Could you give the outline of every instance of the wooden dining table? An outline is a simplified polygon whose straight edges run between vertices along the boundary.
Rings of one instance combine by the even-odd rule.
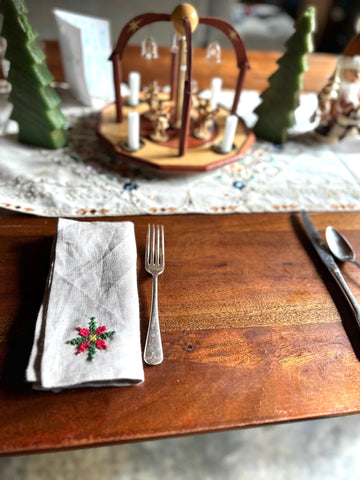
[[[134,222],[138,253],[137,267],[142,346],[144,346],[151,301],[151,278],[143,268],[147,223],[162,223],[165,229],[166,269],[159,279],[159,309],[164,355],[163,364],[156,366],[144,365],[145,381],[135,387],[71,388],[57,393],[35,390],[25,382],[24,372],[28,361],[38,310],[42,300],[50,259],[51,246],[57,227],[57,219],[24,214],[2,208],[0,217],[0,455],[10,455],[108,445],[264,425],[360,412],[360,335],[350,309],[328,272],[321,263],[305,234],[297,212],[205,215],[201,214],[118,217],[97,217],[98,221],[130,221]],[[360,212],[308,212],[322,236],[327,225],[333,225],[348,237],[356,251],[360,252]],[[281,54],[274,52],[248,52],[251,69],[246,77],[245,88],[264,89],[268,75],[277,68],[276,61]],[[336,63],[332,55],[314,54],[309,57],[310,70],[305,77],[305,90],[315,91],[321,88]],[[360,272],[354,264],[344,264],[340,268],[355,297],[360,299]],[[49,41],[45,46],[49,67],[58,81],[63,80],[57,45]],[[224,85],[230,87],[235,76],[231,53],[223,51]],[[137,46],[131,46],[126,69],[131,70],[137,60]],[[203,60],[204,50],[197,49],[195,57]],[[202,85],[207,81],[199,77]]]

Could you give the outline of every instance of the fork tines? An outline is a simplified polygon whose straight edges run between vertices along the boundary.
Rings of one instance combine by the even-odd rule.
[[[162,267],[162,271],[165,266],[164,234],[164,229],[163,225],[148,225],[147,237],[146,241],[145,264],[146,268],[155,266]],[[160,271],[157,273],[161,273]]]

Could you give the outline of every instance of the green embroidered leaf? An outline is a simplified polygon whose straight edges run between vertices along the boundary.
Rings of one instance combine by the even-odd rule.
[[[88,356],[89,360],[93,360],[94,356],[95,356],[96,348],[96,343],[95,341],[91,341],[88,348]]]
[[[65,342],[68,344],[76,345],[78,346],[85,342],[89,340],[89,337],[78,337]]]
[[[110,332],[105,332],[101,334],[97,335],[98,340],[99,339],[103,339],[104,340],[110,338],[114,335],[115,335],[116,332],[114,331],[108,331]]]
[[[92,335],[94,335],[97,327],[96,321],[96,317],[92,317],[89,323],[89,329]]]

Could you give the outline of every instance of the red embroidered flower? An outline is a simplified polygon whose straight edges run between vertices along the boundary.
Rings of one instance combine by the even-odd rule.
[[[106,350],[108,346],[105,340],[110,338],[117,332],[113,331],[106,331],[108,327],[104,326],[96,327],[96,317],[91,317],[89,324],[89,328],[76,327],[79,333],[79,337],[77,337],[66,342],[66,343],[78,346],[76,354],[79,354],[83,352],[88,351],[88,359],[93,360],[97,349],[101,350],[102,349]]]
[[[101,326],[96,329],[96,334],[99,335],[100,335],[106,331],[106,326]]]
[[[84,328],[78,327],[77,330],[78,330],[80,335],[83,337],[91,336],[90,335],[90,330],[86,328]]]
[[[96,348],[101,349],[107,349],[108,347],[106,341],[102,339],[98,339],[97,341],[96,339]]]

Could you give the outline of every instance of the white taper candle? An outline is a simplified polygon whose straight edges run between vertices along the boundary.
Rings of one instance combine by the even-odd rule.
[[[134,71],[129,73],[128,81],[129,85],[130,92],[129,97],[129,105],[132,106],[137,106],[139,102],[140,84],[141,77],[139,73]]]
[[[139,135],[140,127],[140,120],[139,113],[137,112],[130,112],[128,115],[128,148],[131,150],[138,150],[140,147]]]
[[[238,121],[238,117],[235,115],[229,115],[226,119],[224,134],[224,138],[223,138],[221,146],[221,150],[223,153],[227,153],[231,151],[236,131]]]
[[[217,108],[220,97],[222,86],[222,79],[218,77],[214,77],[211,81],[211,101],[212,107],[213,109]]]

